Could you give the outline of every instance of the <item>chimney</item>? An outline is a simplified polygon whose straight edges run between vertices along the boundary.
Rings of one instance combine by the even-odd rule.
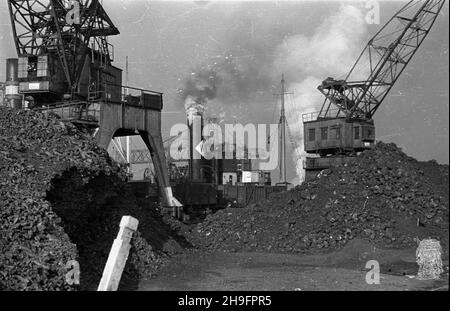
[[[203,138],[202,134],[203,126],[203,113],[197,110],[195,111],[191,111],[188,120],[187,124],[189,128],[189,176],[192,181],[203,181],[203,175],[201,169],[202,155],[195,149],[201,142]]]
[[[7,106],[18,109],[22,108],[22,97],[19,93],[18,69],[18,58],[8,58],[6,61],[6,71],[5,94],[5,101]]]

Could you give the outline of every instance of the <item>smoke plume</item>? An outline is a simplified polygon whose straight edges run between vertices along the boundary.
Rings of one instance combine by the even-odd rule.
[[[239,56],[234,53],[231,43],[230,48],[223,53],[213,56],[202,65],[194,69],[189,76],[185,79],[183,88],[179,90],[180,97],[187,112],[195,110],[205,111],[207,109],[211,111],[211,115],[220,119],[231,119],[238,120],[244,116],[249,114],[247,109],[252,106],[255,94],[265,89],[267,85],[271,85],[271,77],[263,72],[267,64],[265,55],[257,53],[257,46],[246,47],[246,51],[252,54],[243,56],[241,51]]]
[[[286,102],[286,114],[291,133],[297,144],[293,156],[300,182],[304,180],[304,172],[302,163],[305,156],[303,144],[303,127],[302,116],[319,110],[324,98],[321,93],[317,90],[317,86],[327,77],[332,77],[338,79],[343,79],[353,65],[362,49],[367,33],[367,29],[363,14],[358,8],[350,5],[342,5],[337,13],[325,19],[311,37],[300,35],[290,37],[278,47],[275,67],[285,72],[289,82],[288,90],[293,91],[295,95],[293,99]]]
[[[191,76],[186,79],[184,88],[179,91],[183,100],[185,109],[189,123],[191,123],[193,114],[198,113],[203,114],[204,112],[207,101],[216,97],[217,93],[217,88],[220,80],[217,78],[216,71],[211,68],[201,69],[192,71]]]
[[[180,92],[180,98],[189,116],[194,111],[204,111],[211,107],[211,114],[224,121],[227,107],[233,107],[228,110],[235,114],[241,123],[246,115],[250,121],[256,123],[260,120],[252,120],[253,113],[247,109],[259,109],[257,100],[266,101],[273,100],[272,94],[279,92],[279,83],[282,71],[284,71],[288,85],[287,90],[295,93],[294,97],[286,100],[286,113],[290,131],[296,145],[293,152],[293,157],[300,182],[305,178],[301,160],[306,156],[303,147],[303,131],[302,114],[318,111],[324,99],[323,95],[317,90],[317,86],[328,77],[343,79],[357,58],[367,38],[367,27],[363,14],[356,6],[342,4],[334,14],[324,19],[311,35],[296,34],[290,35],[292,31],[289,27],[289,20],[282,24],[275,20],[262,20],[258,23],[251,17],[243,18],[243,24],[248,23],[248,28],[258,30],[250,33],[238,27],[227,33],[229,37],[222,41],[224,47],[219,55],[209,57],[204,64],[194,69],[186,79]]]
[[[224,26],[221,33],[212,31],[208,38],[208,44],[203,48],[208,50],[200,65],[193,68],[185,79],[179,92],[181,104],[185,105],[193,102],[200,103],[209,115],[228,122],[244,122],[243,118],[248,118],[247,122],[255,122],[255,112],[259,103],[273,101],[272,93],[276,93],[273,87],[273,64],[275,57],[275,51],[291,25],[286,22],[282,24],[276,23],[278,12],[273,14],[265,13],[261,16],[255,15],[254,4],[242,2],[221,3],[214,4],[221,7],[221,22]],[[261,10],[272,10],[276,8],[272,2],[257,4]],[[277,81],[281,75],[281,72],[277,72]]]

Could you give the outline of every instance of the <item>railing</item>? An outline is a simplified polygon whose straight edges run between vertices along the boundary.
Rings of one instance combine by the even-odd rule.
[[[105,84],[103,90],[89,91],[87,100],[64,101],[47,106],[37,108],[33,109],[48,114],[56,114],[60,119],[71,121],[77,121],[81,123],[98,123],[100,116],[100,108],[102,103],[112,103],[121,104],[125,103],[134,106],[139,106],[158,110],[162,109],[162,93],[156,92],[149,90],[126,86],[109,84]]]
[[[90,103],[82,101],[83,102],[72,102],[58,105],[54,106],[44,106],[33,110],[39,111],[47,115],[54,114],[60,118],[64,120],[74,121],[75,120],[82,122],[89,123],[96,123],[99,121],[100,111],[100,103]]]
[[[162,108],[162,93],[150,90],[127,86],[118,85],[114,84],[106,84],[105,89],[107,94],[114,94],[113,98],[108,98],[107,101],[113,103],[123,103],[134,106],[139,106],[152,109],[161,110]],[[117,93],[120,92],[120,94]]]
[[[115,85],[109,84],[109,85],[117,87],[121,87],[121,92],[122,98],[121,98],[123,102],[127,102],[127,100],[130,96],[133,97],[139,97],[139,98],[145,94],[149,94],[153,95],[162,96],[162,93],[149,90],[145,89],[127,86]]]
[[[307,122],[316,120],[319,114],[319,113],[317,110],[316,112],[306,113],[302,114],[302,120],[303,122]]]
[[[305,122],[314,121],[318,119],[320,117],[328,118],[332,118],[345,117],[345,115],[341,109],[340,109],[334,108],[336,109],[330,109],[328,110],[326,115],[324,116],[325,111],[318,111],[307,113],[302,114],[302,121]]]

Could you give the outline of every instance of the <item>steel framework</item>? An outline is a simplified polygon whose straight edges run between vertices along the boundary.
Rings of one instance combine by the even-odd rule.
[[[446,0],[427,0],[425,1],[410,1],[404,6],[376,33],[366,46],[344,80],[336,80],[332,78],[326,78],[318,88],[326,97],[317,119],[344,117],[348,119],[355,119],[370,120],[411,59],[418,49],[429,32]],[[338,109],[331,109],[333,104]]]
[[[57,53],[61,63],[68,84],[72,90],[77,87],[89,47],[98,53],[105,64],[110,64],[112,60],[112,53],[106,37],[119,34],[118,30],[114,25],[98,0],[8,0],[8,5],[16,48],[18,56],[36,56],[47,53]]]

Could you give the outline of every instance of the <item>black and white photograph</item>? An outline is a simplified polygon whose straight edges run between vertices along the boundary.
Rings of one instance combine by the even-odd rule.
[[[449,292],[449,1],[442,0],[10,0],[0,1],[0,292],[94,292],[98,291],[143,292],[169,310],[270,309],[292,300],[298,302],[310,292],[419,292]]]

